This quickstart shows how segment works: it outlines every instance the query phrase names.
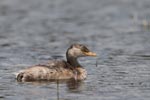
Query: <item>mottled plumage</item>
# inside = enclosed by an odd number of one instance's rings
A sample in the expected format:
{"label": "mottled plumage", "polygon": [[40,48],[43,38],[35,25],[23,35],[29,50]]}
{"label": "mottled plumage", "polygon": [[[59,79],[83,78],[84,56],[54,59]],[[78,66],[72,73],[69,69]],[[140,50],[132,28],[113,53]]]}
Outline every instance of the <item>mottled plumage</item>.
{"label": "mottled plumage", "polygon": [[45,64],[41,64],[29,67],[29,68],[19,71],[19,72],[16,77],[17,77],[17,80],[22,82],[31,81],[49,80],[58,80],[71,79],[82,80],[86,78],[87,74],[86,70],[78,63],[77,59],[78,57],[87,56],[96,56],[96,54],[89,51],[84,45],[80,44],[74,44],[72,45],[71,45],[69,49],[68,49],[66,53],[67,61],[61,60],[55,60],[49,61],[49,62]]}

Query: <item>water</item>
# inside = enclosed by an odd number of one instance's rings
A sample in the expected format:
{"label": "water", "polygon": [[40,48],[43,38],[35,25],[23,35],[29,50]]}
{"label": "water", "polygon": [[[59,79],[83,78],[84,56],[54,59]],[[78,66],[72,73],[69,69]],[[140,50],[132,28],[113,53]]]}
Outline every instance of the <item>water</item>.
{"label": "water", "polygon": [[[150,14],[150,0],[1,0],[0,3],[0,100],[73,100],[144,100],[149,100],[150,96],[150,38],[150,30],[149,26]],[[97,53],[97,58],[91,58],[89,57],[80,59],[81,64],[88,70],[88,76],[86,80],[82,82],[69,81],[63,82],[42,82],[20,83],[16,81],[12,73],[25,68],[28,66],[40,63],[45,62],[51,59],[65,59],[65,53],[69,45],[76,42],[86,44],[93,51]]]}

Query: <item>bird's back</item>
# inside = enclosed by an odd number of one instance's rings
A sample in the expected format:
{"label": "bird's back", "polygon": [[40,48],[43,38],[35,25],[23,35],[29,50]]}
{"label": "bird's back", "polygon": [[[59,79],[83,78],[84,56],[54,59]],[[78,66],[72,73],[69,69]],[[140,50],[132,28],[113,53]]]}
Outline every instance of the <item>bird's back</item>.
{"label": "bird's back", "polygon": [[31,81],[46,80],[50,80],[65,79],[69,79],[74,77],[74,68],[69,64],[65,61],[61,60],[52,60],[54,61],[50,61],[46,64],[41,64],[30,67],[19,72],[19,74],[17,76],[17,80],[20,81]]}

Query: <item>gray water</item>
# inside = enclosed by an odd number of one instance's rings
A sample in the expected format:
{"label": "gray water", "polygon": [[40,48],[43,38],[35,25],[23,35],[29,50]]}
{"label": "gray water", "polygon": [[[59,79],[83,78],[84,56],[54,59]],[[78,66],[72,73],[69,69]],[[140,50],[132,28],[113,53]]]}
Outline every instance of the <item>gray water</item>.
{"label": "gray water", "polygon": [[[150,18],[150,0],[1,0],[0,3],[0,100],[150,100],[150,24],[149,26]],[[65,55],[66,49],[73,43],[82,43],[87,45],[92,51],[96,52],[98,56],[95,58],[88,57],[79,59],[81,64],[84,66],[88,73],[88,77],[85,81],[79,82],[70,81],[66,82],[42,82],[20,83],[15,80],[15,76],[12,73],[25,68],[29,66],[45,62],[52,59],[65,59]]]}

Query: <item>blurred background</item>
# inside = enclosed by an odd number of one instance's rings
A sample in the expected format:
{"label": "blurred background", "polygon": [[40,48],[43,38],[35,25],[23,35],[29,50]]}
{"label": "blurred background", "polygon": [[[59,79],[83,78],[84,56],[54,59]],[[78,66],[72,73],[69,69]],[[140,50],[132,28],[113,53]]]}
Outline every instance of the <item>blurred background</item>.
{"label": "blurred background", "polygon": [[[13,100],[64,100],[86,100],[84,99],[93,100],[149,100],[150,96],[150,24],[150,0],[0,0],[0,99]],[[28,66],[54,59],[65,59],[65,55],[66,49],[73,43],[81,43],[87,45],[90,49],[98,54],[98,58],[81,58],[80,62],[84,65],[88,72],[88,78],[83,82],[78,84],[66,83],[59,84],[59,94],[58,91],[57,83],[31,84],[21,84],[15,81],[15,76],[12,75],[13,72],[26,68]]]}

